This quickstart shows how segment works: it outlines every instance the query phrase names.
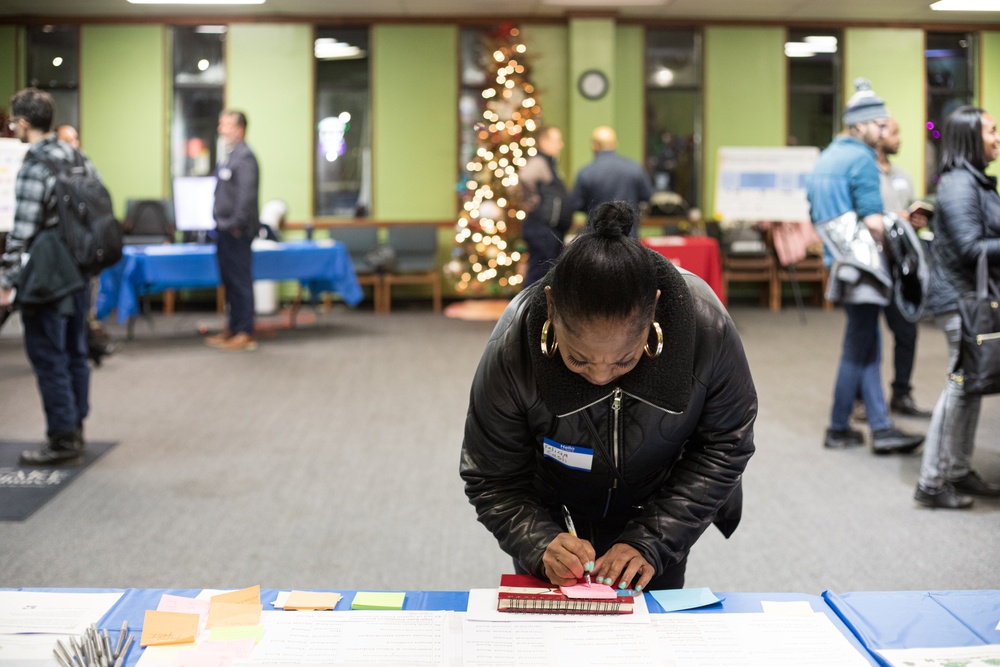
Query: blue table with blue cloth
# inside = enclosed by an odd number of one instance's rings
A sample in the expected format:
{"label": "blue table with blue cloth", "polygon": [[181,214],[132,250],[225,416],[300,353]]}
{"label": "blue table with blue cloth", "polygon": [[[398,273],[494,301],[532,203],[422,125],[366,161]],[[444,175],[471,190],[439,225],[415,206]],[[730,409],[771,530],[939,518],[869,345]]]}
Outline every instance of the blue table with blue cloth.
{"label": "blue table with blue cloth", "polygon": [[[126,246],[123,259],[100,274],[100,288],[96,302],[96,316],[103,319],[116,309],[118,321],[124,323],[141,313],[140,299],[143,295],[157,293],[172,289],[213,288],[220,284],[215,244],[163,244]],[[309,241],[264,244],[253,248],[254,280],[297,280],[314,295],[324,292],[337,292],[348,306],[356,306],[364,297],[346,248],[343,244],[331,240],[315,242]]]}

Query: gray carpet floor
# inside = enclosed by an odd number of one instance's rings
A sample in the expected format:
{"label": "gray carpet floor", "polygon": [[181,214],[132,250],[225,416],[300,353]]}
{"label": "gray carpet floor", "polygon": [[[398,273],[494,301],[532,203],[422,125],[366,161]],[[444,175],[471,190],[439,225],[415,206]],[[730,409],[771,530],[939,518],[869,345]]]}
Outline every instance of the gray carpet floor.
{"label": "gray carpet floor", "polygon": [[[257,353],[223,353],[204,347],[197,329],[221,323],[215,314],[187,312],[137,323],[135,340],[124,340],[124,327],[112,326],[121,350],[94,372],[88,438],[120,443],[26,522],[0,523],[0,587],[233,587],[460,590],[493,586],[512,567],[467,503],[457,468],[470,380],[493,323],[460,321],[433,314],[421,303],[384,317],[340,307],[292,330],[278,330],[264,337]],[[776,314],[750,305],[732,308],[748,354],[760,397],[756,454],[745,473],[745,519],[730,541],[711,528],[691,552],[687,585],[726,591],[795,591],[996,588],[995,555],[1000,547],[1000,502],[979,501],[970,512],[919,509],[912,500],[920,456],[876,457],[864,449],[826,452],[820,445],[827,422],[843,324],[843,313],[806,308],[804,324],[793,307]],[[0,438],[37,439],[45,430],[37,391],[14,320],[0,334]],[[930,324],[923,324],[914,381],[917,403],[930,408],[944,385],[944,336]],[[985,399],[974,464],[987,479],[1000,479],[1000,417],[995,396]],[[899,418],[897,425],[920,432],[927,422]]]}

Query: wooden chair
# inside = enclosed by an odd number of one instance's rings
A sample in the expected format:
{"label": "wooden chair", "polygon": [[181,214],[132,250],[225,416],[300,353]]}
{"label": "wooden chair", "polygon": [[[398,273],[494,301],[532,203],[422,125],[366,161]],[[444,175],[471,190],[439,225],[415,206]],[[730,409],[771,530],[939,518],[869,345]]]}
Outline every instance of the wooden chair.
{"label": "wooden chair", "polygon": [[432,288],[434,313],[442,313],[442,284],[441,271],[437,264],[437,241],[438,231],[435,225],[408,224],[404,225],[389,226],[387,244],[396,252],[396,270],[385,275],[385,313],[388,313],[391,305],[391,289],[393,285],[414,284],[429,284]]}
{"label": "wooden chair", "polygon": [[797,290],[802,283],[811,283],[816,284],[818,289],[813,290],[815,302],[822,305],[823,310],[829,310],[833,309],[833,304],[825,298],[828,280],[828,271],[821,256],[811,255],[796,263],[788,266],[778,266],[776,274],[776,288],[777,310],[781,308],[781,298],[784,283],[793,283],[797,305],[801,305],[801,294]]}
{"label": "wooden chair", "polygon": [[776,302],[775,293],[775,287],[777,283],[777,263],[773,254],[769,251],[762,253],[742,253],[722,252],[722,275],[726,294],[730,295],[730,283],[756,283],[761,287],[760,300],[761,305],[768,305],[772,311],[780,310],[780,292]]}

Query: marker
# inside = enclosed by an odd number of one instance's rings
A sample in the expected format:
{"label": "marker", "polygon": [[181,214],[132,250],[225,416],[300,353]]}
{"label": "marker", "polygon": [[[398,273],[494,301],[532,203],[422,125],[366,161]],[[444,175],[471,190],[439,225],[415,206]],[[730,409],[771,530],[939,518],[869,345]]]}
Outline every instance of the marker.
{"label": "marker", "polygon": [[[575,538],[579,539],[571,516],[567,507],[563,504],[562,509],[563,517],[569,534]],[[591,587],[591,578],[589,573],[585,572],[585,580],[588,587]]]}

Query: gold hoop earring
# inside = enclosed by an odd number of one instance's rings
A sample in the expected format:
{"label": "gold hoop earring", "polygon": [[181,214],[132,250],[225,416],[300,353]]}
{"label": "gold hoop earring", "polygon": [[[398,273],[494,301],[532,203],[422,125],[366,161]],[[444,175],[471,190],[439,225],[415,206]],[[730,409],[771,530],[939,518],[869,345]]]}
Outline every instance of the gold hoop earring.
{"label": "gold hoop earring", "polygon": [[549,333],[551,325],[551,320],[547,319],[543,324],[541,332],[541,350],[544,357],[549,358],[554,357],[558,346],[558,342],[555,338],[554,330],[553,328],[551,346],[549,343]]}
{"label": "gold hoop earring", "polygon": [[663,347],[663,337],[662,330],[658,322],[654,320],[652,323],[652,328],[655,332],[657,337],[657,344],[655,352],[651,352],[648,341],[647,342],[644,347],[644,352],[647,357],[652,358],[657,358],[662,353]]}

